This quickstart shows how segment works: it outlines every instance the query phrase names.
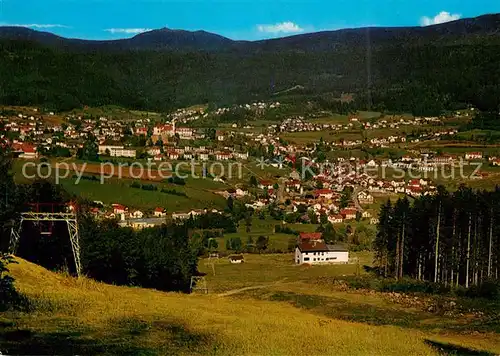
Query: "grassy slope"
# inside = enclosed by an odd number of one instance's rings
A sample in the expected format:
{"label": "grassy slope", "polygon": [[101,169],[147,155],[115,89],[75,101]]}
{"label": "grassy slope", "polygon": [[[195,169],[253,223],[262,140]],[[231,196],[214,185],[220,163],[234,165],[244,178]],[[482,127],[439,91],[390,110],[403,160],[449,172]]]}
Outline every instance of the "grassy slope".
{"label": "grassy slope", "polygon": [[[453,314],[431,312],[424,307],[409,306],[404,303],[395,303],[390,294],[348,290],[335,286],[332,282],[332,277],[341,277],[358,273],[362,274],[366,273],[361,266],[371,265],[373,258],[371,252],[351,253],[351,257],[359,257],[359,268],[357,264],[318,266],[294,266],[292,254],[278,255],[245,255],[245,263],[240,265],[230,264],[227,259],[211,260],[200,260],[200,270],[207,272],[207,283],[211,292],[232,294],[237,289],[241,297],[274,302],[286,302],[302,310],[314,313],[318,316],[381,326],[393,325],[409,330],[418,330],[425,333],[427,338],[435,342],[452,344],[454,353],[471,355],[474,349],[483,350],[496,354],[500,353],[500,338],[498,338],[498,322],[492,322],[486,314],[486,320],[470,315],[457,316]],[[485,307],[486,301],[457,300],[458,304],[468,305],[465,309]],[[470,349],[464,353],[460,353],[455,347],[464,347]],[[436,298],[435,303],[442,305],[445,299]]]}
{"label": "grassy slope", "polygon": [[162,193],[159,191],[147,191],[140,189],[130,187],[132,180],[110,180],[102,185],[98,182],[81,180],[77,186],[74,179],[66,179],[62,181],[64,189],[73,194],[93,200],[99,200],[109,204],[114,203],[120,203],[132,207],[144,209],[153,209],[157,207],[161,207],[166,208],[169,212],[188,211],[192,209],[213,208],[223,208],[226,204],[224,198],[202,189],[196,188],[191,184],[184,186],[178,186],[171,184],[164,184],[152,183],[158,185],[159,189],[164,188],[181,192],[185,192],[188,196],[179,196]]}
{"label": "grassy slope", "polygon": [[284,355],[315,354],[360,355],[414,354],[423,355],[437,354],[434,350],[425,343],[425,333],[388,326],[373,326],[320,317],[307,311],[295,308],[287,303],[242,299],[238,300],[212,295],[185,295],[133,288],[104,285],[84,278],[78,280],[50,272],[42,268],[21,260],[18,265],[10,265],[18,289],[33,301],[34,312],[27,314],[18,313],[0,315],[0,350],[8,350],[12,354],[68,353],[147,354],[203,354],[232,355],[237,354]]}

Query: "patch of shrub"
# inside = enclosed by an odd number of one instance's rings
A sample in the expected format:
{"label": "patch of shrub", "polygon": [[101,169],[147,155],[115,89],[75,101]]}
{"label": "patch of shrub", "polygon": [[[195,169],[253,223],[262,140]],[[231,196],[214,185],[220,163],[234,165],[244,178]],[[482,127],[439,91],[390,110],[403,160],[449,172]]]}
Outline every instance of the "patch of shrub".
{"label": "patch of shrub", "polygon": [[135,181],[129,186],[132,188],[141,188],[141,184],[139,182]]}
{"label": "patch of shrub", "polygon": [[141,187],[142,190],[151,191],[157,191],[158,189],[156,185],[150,184],[143,184]]}
{"label": "patch of shrub", "polygon": [[186,183],[184,179],[176,176],[172,176],[174,177],[169,177],[167,181],[170,183],[178,185],[185,185]]}
{"label": "patch of shrub", "polygon": [[294,230],[287,226],[277,225],[275,225],[275,232],[278,233],[288,234],[293,235],[297,235],[298,237],[299,233],[298,232]]}
{"label": "patch of shrub", "polygon": [[99,180],[96,176],[92,175],[88,176],[83,175],[80,177],[76,176],[78,175],[73,175],[72,178],[74,179],[78,179],[80,178],[82,180],[97,181]]}
{"label": "patch of shrub", "polygon": [[465,291],[465,296],[472,298],[483,298],[491,300],[500,300],[500,282],[493,280],[485,280],[482,284],[478,285],[474,285]]}
{"label": "patch of shrub", "polygon": [[179,192],[174,189],[170,189],[162,188],[161,191],[161,193],[169,194],[171,195],[182,196],[186,197],[188,195],[184,192]]}
{"label": "patch of shrub", "polygon": [[15,263],[14,259],[10,256],[5,254],[1,254],[0,257],[0,312],[1,312],[15,308],[20,304],[21,298],[14,286],[14,278],[6,274],[9,272],[7,266],[10,263]]}

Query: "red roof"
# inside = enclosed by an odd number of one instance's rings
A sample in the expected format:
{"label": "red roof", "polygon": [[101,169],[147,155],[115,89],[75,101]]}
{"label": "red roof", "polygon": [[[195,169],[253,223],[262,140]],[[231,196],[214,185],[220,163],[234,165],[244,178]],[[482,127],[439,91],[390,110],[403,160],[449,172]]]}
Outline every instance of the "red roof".
{"label": "red roof", "polygon": [[328,194],[332,194],[334,192],[330,189],[319,189],[315,191],[315,194],[318,195]]}
{"label": "red roof", "polygon": [[36,147],[30,144],[24,143],[13,143],[12,145],[12,149],[15,151],[21,151],[25,153],[35,153],[36,151]]}
{"label": "red roof", "polygon": [[320,232],[315,232],[311,233],[301,232],[300,235],[300,239],[307,240],[321,240],[322,238],[322,233]]}
{"label": "red roof", "polygon": [[346,215],[354,215],[358,212],[354,209],[344,209],[340,212],[342,216]]}
{"label": "red roof", "polygon": [[303,252],[306,251],[310,252],[319,251],[319,252],[324,251],[328,251],[328,249],[327,245],[323,242],[322,242],[302,241],[298,246],[299,250]]}
{"label": "red roof", "polygon": [[155,212],[162,212],[165,210],[162,208],[157,208],[156,207]]}

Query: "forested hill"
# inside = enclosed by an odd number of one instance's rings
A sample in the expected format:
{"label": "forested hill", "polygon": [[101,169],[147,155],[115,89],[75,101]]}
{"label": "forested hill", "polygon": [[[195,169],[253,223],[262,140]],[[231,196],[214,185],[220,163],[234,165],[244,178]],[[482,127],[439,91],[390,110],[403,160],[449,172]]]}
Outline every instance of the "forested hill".
{"label": "forested hill", "polygon": [[196,51],[211,51],[215,52],[228,51],[243,53],[249,53],[265,51],[317,51],[334,50],[339,48],[366,47],[368,42],[370,46],[389,45],[398,46],[430,43],[438,41],[447,44],[471,40],[478,36],[491,37],[500,36],[500,14],[492,14],[424,27],[377,27],[345,29],[304,34],[275,39],[256,41],[235,41],[222,36],[204,31],[193,31],[175,30],[166,28],[154,30],[139,34],[131,38],[104,41],[63,38],[54,34],[20,27],[0,27],[0,39],[31,41],[44,45],[69,50],[101,50],[105,51],[134,50]]}
{"label": "forested hill", "polygon": [[50,34],[19,28],[0,28],[0,104],[41,105],[56,109],[113,104],[139,109],[164,110],[186,105],[209,102],[224,104],[276,97],[274,93],[299,85],[304,88],[294,93],[307,101],[322,96],[335,97],[344,92],[357,93],[356,107],[432,114],[470,104],[489,110],[498,110],[500,98],[500,15],[487,15],[429,27],[353,29],[294,36],[280,39],[252,42],[235,41],[202,31],[193,32],[163,29],[142,34],[129,39],[110,41],[87,41],[63,38]]}

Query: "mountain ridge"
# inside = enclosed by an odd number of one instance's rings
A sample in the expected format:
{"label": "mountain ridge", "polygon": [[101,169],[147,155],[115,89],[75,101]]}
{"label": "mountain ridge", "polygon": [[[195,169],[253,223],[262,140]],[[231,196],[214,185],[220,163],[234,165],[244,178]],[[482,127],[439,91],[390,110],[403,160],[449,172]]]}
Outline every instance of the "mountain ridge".
{"label": "mountain ridge", "polygon": [[378,44],[397,41],[416,43],[425,43],[453,38],[458,39],[472,35],[479,35],[500,37],[500,13],[482,15],[477,17],[460,19],[455,21],[423,27],[418,26],[402,27],[374,27],[348,28],[330,31],[324,31],[293,35],[277,38],[252,41],[245,41],[233,40],[224,36],[202,30],[192,31],[177,29],[161,28],[141,33],[129,38],[106,40],[90,40],[64,37],[48,32],[35,30],[24,27],[0,27],[0,39],[32,41],[43,45],[68,49],[87,50],[159,50],[188,51],[215,51],[236,50],[251,51],[292,49],[297,50],[331,50],[343,45],[366,45],[366,43]]}

